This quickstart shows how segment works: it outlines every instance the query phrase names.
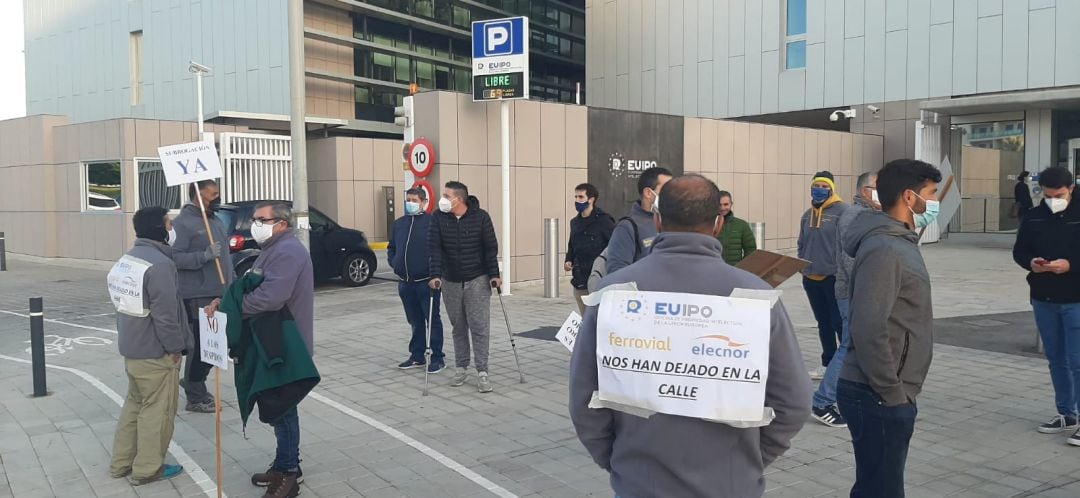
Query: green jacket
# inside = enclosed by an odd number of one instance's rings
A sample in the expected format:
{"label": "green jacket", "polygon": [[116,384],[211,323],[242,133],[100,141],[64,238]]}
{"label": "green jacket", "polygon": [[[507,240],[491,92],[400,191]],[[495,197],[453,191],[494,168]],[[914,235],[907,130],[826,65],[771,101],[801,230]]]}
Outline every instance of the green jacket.
{"label": "green jacket", "polygon": [[242,420],[245,427],[254,406],[259,405],[260,422],[272,423],[296,406],[320,382],[320,376],[301,334],[288,309],[248,316],[242,314],[244,295],[258,287],[264,281],[261,273],[253,269],[231,285],[223,296],[220,311],[228,315],[227,334],[230,357],[235,358],[234,379]]}
{"label": "green jacket", "polygon": [[746,221],[734,216],[732,211],[725,218],[725,222],[721,232],[717,238],[721,243],[723,247],[722,255],[725,262],[731,265],[736,265],[749,254],[757,249],[753,233],[750,226]]}

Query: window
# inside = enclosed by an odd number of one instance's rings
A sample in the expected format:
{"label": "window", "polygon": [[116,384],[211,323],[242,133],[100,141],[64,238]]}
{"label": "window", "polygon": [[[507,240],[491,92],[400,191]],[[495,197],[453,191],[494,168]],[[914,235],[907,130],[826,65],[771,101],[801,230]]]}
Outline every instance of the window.
{"label": "window", "polygon": [[181,209],[181,186],[167,186],[161,163],[157,160],[136,159],[135,162],[138,175],[137,181],[138,189],[139,209],[156,206],[172,210]]}
{"label": "window", "polygon": [[84,176],[85,180],[83,192],[85,202],[84,211],[111,211],[120,212],[122,204],[121,194],[122,190],[121,169],[121,162],[97,162],[84,164]]}
{"label": "window", "polygon": [[785,30],[784,49],[785,69],[803,69],[806,65],[806,43],[807,21],[807,0],[784,0],[785,4]]}
{"label": "window", "polygon": [[142,31],[135,31],[130,33],[130,45],[129,49],[130,65],[130,73],[131,105],[140,105],[143,101],[143,64]]}

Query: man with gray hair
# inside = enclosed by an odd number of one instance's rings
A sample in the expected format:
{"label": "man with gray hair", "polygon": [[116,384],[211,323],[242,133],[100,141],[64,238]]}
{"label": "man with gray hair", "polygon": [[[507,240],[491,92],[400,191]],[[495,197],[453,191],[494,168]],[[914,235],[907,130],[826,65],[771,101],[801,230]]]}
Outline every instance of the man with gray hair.
{"label": "man with gray hair", "polygon": [[860,212],[870,209],[880,211],[881,207],[878,201],[876,186],[877,182],[877,173],[867,172],[860,175],[857,180],[856,191],[851,207],[843,212],[839,218],[837,226],[838,234],[837,238],[835,295],[842,320],[842,332],[841,343],[827,367],[823,378],[813,397],[812,415],[820,422],[831,427],[842,428],[847,426],[846,420],[836,407],[836,396],[837,382],[848,350],[852,344],[849,332],[850,276],[856,260],[842,250],[845,231]]}
{"label": "man with gray hair", "polygon": [[[258,287],[244,295],[242,312],[245,317],[287,309],[291,314],[309,352],[313,356],[313,323],[314,279],[310,253],[296,236],[293,229],[292,212],[288,204],[280,201],[270,201],[257,204],[252,221],[251,234],[262,250],[253,265],[252,271],[262,271],[263,281]],[[304,480],[299,464],[300,429],[297,409],[293,408],[272,424],[277,441],[277,447],[275,459],[267,472],[253,474],[251,481],[257,486],[266,486],[270,489],[265,496],[297,496],[300,490],[299,485]],[[208,306],[207,313],[212,315],[220,304],[220,298]]]}

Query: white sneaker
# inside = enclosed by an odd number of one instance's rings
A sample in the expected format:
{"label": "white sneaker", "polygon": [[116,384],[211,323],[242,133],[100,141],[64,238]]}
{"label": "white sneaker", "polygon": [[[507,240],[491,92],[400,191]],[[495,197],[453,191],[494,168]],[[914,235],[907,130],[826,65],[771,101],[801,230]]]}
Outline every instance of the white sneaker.
{"label": "white sneaker", "polygon": [[493,388],[488,376],[487,372],[478,372],[478,392],[483,393],[487,393],[492,392]]}
{"label": "white sneaker", "polygon": [[826,367],[820,367],[820,366],[808,372],[811,380],[821,380],[825,377]]}
{"label": "white sneaker", "polygon": [[456,368],[455,374],[451,379],[450,386],[457,387],[463,385],[466,381],[468,377],[468,370],[465,368]]}

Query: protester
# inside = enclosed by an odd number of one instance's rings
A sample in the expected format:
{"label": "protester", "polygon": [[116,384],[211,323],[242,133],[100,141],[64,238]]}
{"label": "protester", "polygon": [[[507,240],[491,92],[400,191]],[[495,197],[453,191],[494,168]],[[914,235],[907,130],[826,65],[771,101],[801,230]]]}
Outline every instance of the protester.
{"label": "protester", "polygon": [[844,361],[837,389],[838,407],[847,420],[854,449],[857,476],[850,496],[884,498],[904,496],[904,468],[917,414],[916,397],[920,392],[931,362],[933,343],[932,333],[933,313],[929,275],[919,249],[917,231],[936,221],[940,206],[936,198],[941,174],[936,168],[922,161],[903,159],[890,162],[878,173],[877,186],[882,212],[867,209],[857,214],[844,233],[844,252],[856,259],[851,274],[850,325],[851,347]]}
{"label": "protester", "polygon": [[488,364],[490,333],[490,300],[492,288],[502,288],[498,260],[498,244],[490,215],[481,208],[477,197],[469,195],[467,185],[456,181],[446,182],[438,207],[440,211],[432,222],[429,237],[431,289],[442,292],[446,309],[453,328],[452,333],[454,343],[456,371],[449,384],[455,387],[463,385],[467,381],[470,358],[470,346],[474,350],[475,366],[478,376],[477,386],[480,393],[487,393],[493,390],[488,374]]}
{"label": "protester", "polygon": [[[412,334],[409,344],[410,357],[398,366],[401,370],[425,366],[425,351],[430,345],[431,353],[431,364],[426,366],[429,373],[438,373],[444,368],[443,337],[443,327],[440,315],[438,292],[430,288],[429,282],[431,278],[429,262],[430,249],[428,238],[433,217],[427,214],[428,201],[426,191],[421,188],[412,188],[406,191],[405,215],[394,222],[387,251],[387,256],[395,273],[400,279],[398,290]],[[429,317],[431,338],[428,345],[427,330]]]}
{"label": "protester", "polygon": [[1029,186],[1027,184],[1027,179],[1029,175],[1029,171],[1022,171],[1018,176],[1017,183],[1014,187],[1014,196],[1017,207],[1017,218],[1021,220],[1034,208],[1033,202]]}
{"label": "protester", "polygon": [[733,202],[731,192],[721,191],[720,214],[725,219],[723,230],[718,237],[723,247],[723,260],[731,265],[736,265],[749,254],[757,249],[753,232],[749,224],[743,219],[733,216]]}
{"label": "protester", "polygon": [[[598,387],[597,344],[597,306],[587,308],[571,360],[569,412],[579,439],[599,466],[609,472],[611,485],[617,497],[667,496],[761,496],[765,489],[763,470],[785,452],[809,415],[810,388],[795,335],[784,306],[779,302],[771,309],[768,370],[764,404],[775,412],[775,418],[765,426],[740,428],[699,419],[658,413],[646,418],[606,408],[588,408]],[[636,281],[638,290],[728,296],[735,288],[770,289],[759,277],[721,262],[722,246],[716,238],[725,220],[718,214],[720,191],[710,180],[696,174],[675,178],[664,188],[654,222],[659,232],[651,256],[603,279],[603,286]]]}
{"label": "protester", "polygon": [[837,246],[837,260],[835,294],[842,321],[842,339],[840,345],[828,365],[824,376],[814,394],[813,400],[812,415],[819,421],[827,426],[839,428],[847,426],[846,420],[836,407],[836,387],[846,354],[851,345],[849,324],[850,284],[849,277],[854,265],[854,259],[843,252],[842,246],[845,234],[856,216],[867,209],[880,210],[876,187],[877,175],[873,173],[864,173],[857,178],[857,193],[851,206],[843,212],[838,221]]}
{"label": "protester", "polygon": [[1043,190],[1044,202],[1027,213],[1022,221],[1013,250],[1013,256],[1016,263],[1030,272],[1027,277],[1035,320],[1043,343],[1055,396],[1057,415],[1037,428],[1039,433],[1052,434],[1068,431],[1075,431],[1067,440],[1068,444],[1080,446],[1080,425],[1078,409],[1080,402],[1080,270],[1073,270],[1071,262],[1080,260],[1080,203],[1073,202],[1075,185],[1072,174],[1064,167],[1051,167],[1039,174],[1039,182]]}
{"label": "protester", "polygon": [[[314,302],[314,279],[310,253],[293,232],[292,212],[288,204],[278,201],[257,203],[251,226],[252,236],[259,245],[261,250],[250,271],[263,275],[261,284],[243,296],[242,311],[245,317],[287,309],[299,330],[308,354],[313,356]],[[297,407],[292,407],[272,424],[277,442],[276,457],[266,472],[253,474],[251,481],[257,486],[267,486],[266,498],[296,497],[304,478],[299,463],[300,427]],[[220,300],[215,300],[206,310],[211,316],[220,305]]]}
{"label": "protester", "polygon": [[605,275],[609,275],[639,260],[649,254],[654,238],[657,234],[652,214],[660,192],[664,186],[672,177],[672,173],[663,167],[652,167],[643,171],[638,179],[637,190],[641,198],[632,205],[630,214],[617,223],[607,247]]}
{"label": "protester", "polygon": [[564,266],[566,271],[571,271],[574,296],[580,311],[584,313],[584,305],[582,298],[588,294],[587,284],[589,275],[595,260],[607,246],[615,226],[615,219],[596,205],[600,194],[594,185],[584,183],[575,187],[574,200],[578,215],[570,221],[570,233]]}
{"label": "protester", "polygon": [[[143,297],[136,310],[118,306],[117,320],[118,348],[124,359],[128,383],[128,391],[115,431],[110,473],[113,478],[129,477],[132,485],[141,485],[163,479],[170,479],[182,473],[183,467],[163,462],[173,435],[179,392],[179,373],[181,357],[193,348],[192,339],[184,313],[184,305],[178,293],[177,269],[172,259],[173,249],[167,244],[176,238],[166,208],[150,207],[136,211],[133,220],[136,237],[133,247],[116,265],[144,267],[139,291]],[[122,302],[114,296],[114,302]]]}
{"label": "protester", "polygon": [[[227,235],[223,223],[213,214],[220,204],[219,186],[212,180],[205,180],[191,185],[189,189],[190,202],[184,205],[174,222],[177,238],[173,246],[175,250],[174,259],[178,270],[179,292],[184,301],[187,320],[194,337],[194,351],[187,356],[184,377],[181,382],[187,398],[186,410],[190,412],[215,413],[214,397],[207,390],[205,382],[212,366],[201,361],[199,317],[200,309],[222,296],[225,288],[232,283],[234,274],[228,260],[219,260],[220,256],[229,254]],[[202,198],[202,204],[206,209],[208,223],[215,243],[210,242],[197,195]],[[225,283],[222,284],[216,261],[220,262]]]}
{"label": "protester", "polygon": [[801,217],[797,256],[812,263],[803,271],[803,285],[818,326],[819,338],[822,348],[821,365],[811,372],[811,379],[820,379],[824,376],[825,370],[836,351],[838,342],[842,334],[842,321],[835,295],[835,285],[837,234],[837,221],[846,208],[836,189],[832,172],[822,171],[814,175],[810,188],[811,206]]}

